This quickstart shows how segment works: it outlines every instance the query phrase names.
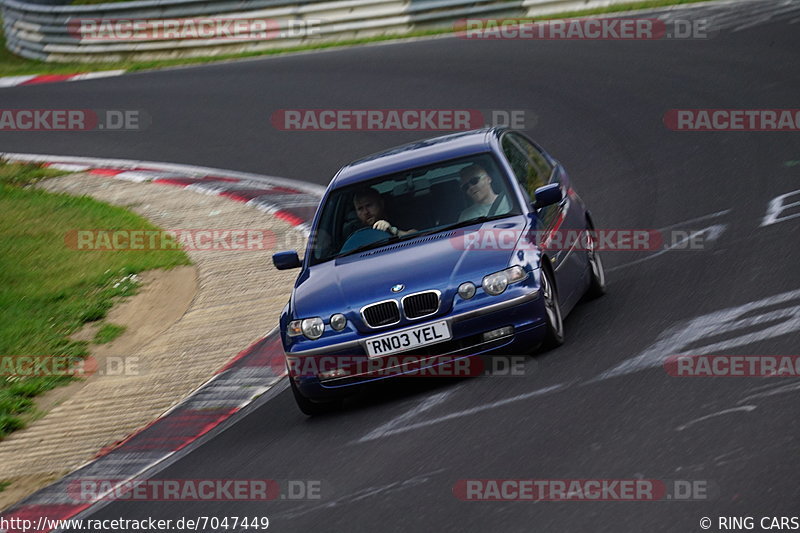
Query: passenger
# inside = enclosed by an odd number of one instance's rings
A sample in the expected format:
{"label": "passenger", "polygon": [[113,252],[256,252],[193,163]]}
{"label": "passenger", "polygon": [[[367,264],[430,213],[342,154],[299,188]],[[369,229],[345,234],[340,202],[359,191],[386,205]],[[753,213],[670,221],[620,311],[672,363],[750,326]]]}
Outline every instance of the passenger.
{"label": "passenger", "polygon": [[499,202],[491,214],[501,214],[510,211],[510,203],[506,195],[499,196],[492,188],[492,178],[484,168],[477,164],[472,164],[460,170],[461,188],[474,204],[464,209],[459,216],[459,222],[483,216],[489,215],[495,202]]}
{"label": "passenger", "polygon": [[384,200],[378,191],[370,187],[358,190],[354,196],[354,205],[356,213],[360,221],[367,227],[386,232],[396,236],[404,236],[419,231],[415,229],[405,230],[399,229],[386,220],[385,205]]}

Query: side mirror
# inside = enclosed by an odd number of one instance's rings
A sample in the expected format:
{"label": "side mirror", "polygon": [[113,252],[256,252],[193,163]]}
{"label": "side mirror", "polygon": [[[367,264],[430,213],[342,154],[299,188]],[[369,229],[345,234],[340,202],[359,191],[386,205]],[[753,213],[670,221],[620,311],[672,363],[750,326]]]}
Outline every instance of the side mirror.
{"label": "side mirror", "polygon": [[560,185],[555,183],[540,187],[535,190],[535,197],[534,208],[539,209],[560,202],[563,197]]}
{"label": "side mirror", "polygon": [[286,251],[273,254],[272,258],[274,266],[279,270],[286,270],[300,267],[301,265],[297,252],[292,250],[293,251]]}

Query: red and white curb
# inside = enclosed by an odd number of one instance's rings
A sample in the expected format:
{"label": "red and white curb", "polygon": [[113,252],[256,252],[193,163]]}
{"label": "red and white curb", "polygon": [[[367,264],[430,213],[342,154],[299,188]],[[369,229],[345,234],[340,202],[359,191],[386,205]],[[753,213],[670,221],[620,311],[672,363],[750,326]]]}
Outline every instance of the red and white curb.
{"label": "red and white curb", "polygon": [[[12,527],[0,529],[0,533],[27,533],[48,532],[57,527],[53,522],[87,515],[111,500],[75,501],[73,484],[82,479],[118,480],[120,486],[127,481],[144,479],[177,458],[177,453],[212,431],[268,391],[280,392],[280,387],[274,387],[286,374],[283,347],[276,328],[266,336],[235,356],[211,379],[149,425],[97,454],[96,458],[68,475],[3,511],[2,516]],[[197,166],[129,160],[9,153],[0,153],[0,159],[14,162],[37,163],[51,168],[97,175],[101,179],[107,178],[176,186],[206,194],[221,195],[247,204],[285,220],[306,234],[324,187],[281,178]],[[29,520],[33,527],[23,530],[20,522]]]}
{"label": "red and white curb", "polygon": [[[118,487],[128,482],[145,480],[179,457],[177,453],[211,432],[277,384],[286,375],[282,344],[276,329],[236,356],[210,380],[201,386],[186,398],[150,424],[107,449],[101,450],[93,460],[61,479],[39,491],[3,512],[2,516],[10,527],[0,530],[4,533],[43,533],[57,529],[56,521],[87,516],[114,500],[102,498],[84,501],[76,498],[76,486],[84,479],[104,480]],[[25,519],[33,527],[23,527]]]}
{"label": "red and white curb", "polygon": [[21,85],[33,85],[47,83],[71,81],[77,81],[104,78],[118,76],[125,73],[125,70],[112,70],[106,71],[66,74],[23,75],[14,76],[0,77],[0,88],[20,86]]}
{"label": "red and white curb", "polygon": [[182,187],[199,193],[223,196],[246,204],[287,222],[308,236],[310,224],[325,188],[317,185],[283,178],[198,166],[170,163],[131,160],[0,152],[0,159],[15,162],[40,164],[50,168],[74,172],[85,172],[103,177],[136,182],[143,182]]}

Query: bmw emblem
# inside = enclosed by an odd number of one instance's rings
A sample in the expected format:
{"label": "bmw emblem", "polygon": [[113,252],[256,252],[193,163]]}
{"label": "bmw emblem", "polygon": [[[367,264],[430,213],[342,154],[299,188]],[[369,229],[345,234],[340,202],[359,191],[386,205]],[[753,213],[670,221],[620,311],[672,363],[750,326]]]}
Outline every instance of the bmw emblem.
{"label": "bmw emblem", "polygon": [[404,284],[397,284],[391,287],[391,291],[394,293],[398,293],[404,290],[405,286]]}

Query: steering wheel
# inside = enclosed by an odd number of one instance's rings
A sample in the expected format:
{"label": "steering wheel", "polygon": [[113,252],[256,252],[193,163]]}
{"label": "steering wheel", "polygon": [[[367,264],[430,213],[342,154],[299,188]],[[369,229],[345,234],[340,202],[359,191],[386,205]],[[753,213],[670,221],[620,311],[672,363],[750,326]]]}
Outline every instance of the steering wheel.
{"label": "steering wheel", "polygon": [[345,253],[352,250],[387,238],[391,236],[390,232],[375,229],[370,227],[365,227],[357,230],[346,240],[339,252],[340,253]]}

